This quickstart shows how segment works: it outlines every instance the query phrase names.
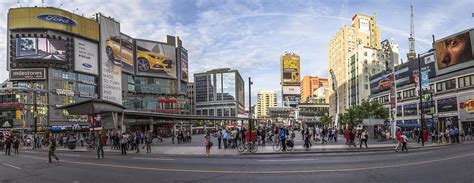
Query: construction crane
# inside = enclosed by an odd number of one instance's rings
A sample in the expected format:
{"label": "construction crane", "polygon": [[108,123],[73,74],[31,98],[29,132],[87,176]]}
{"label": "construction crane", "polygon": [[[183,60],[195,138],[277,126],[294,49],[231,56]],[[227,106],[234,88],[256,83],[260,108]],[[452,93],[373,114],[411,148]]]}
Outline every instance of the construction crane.
{"label": "construction crane", "polygon": [[415,59],[416,57],[415,46],[414,29],[414,14],[413,5],[410,6],[411,10],[410,25],[410,37],[408,38],[409,44],[409,53],[407,53],[408,62],[409,61],[411,61]]}

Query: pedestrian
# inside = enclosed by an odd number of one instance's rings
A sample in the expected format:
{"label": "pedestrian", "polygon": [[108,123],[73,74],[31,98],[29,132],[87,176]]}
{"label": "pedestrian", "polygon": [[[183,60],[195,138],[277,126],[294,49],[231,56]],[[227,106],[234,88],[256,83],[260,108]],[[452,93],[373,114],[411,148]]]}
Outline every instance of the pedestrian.
{"label": "pedestrian", "polygon": [[176,136],[174,131],[172,131],[172,144],[176,143],[175,142],[175,140]]}
{"label": "pedestrian", "polygon": [[57,161],[59,162],[59,158],[55,155],[56,145],[57,145],[56,143],[56,139],[53,137],[51,137],[49,141],[50,141],[49,145],[48,158],[49,159],[48,163],[49,163],[53,162],[51,161],[51,157],[54,157],[56,160]]}
{"label": "pedestrian", "polygon": [[144,141],[145,139],[146,153],[151,153],[151,147],[152,139],[150,134],[146,134],[145,137]]}
{"label": "pedestrian", "polygon": [[406,145],[408,141],[408,137],[407,139],[406,135],[402,135],[401,138],[402,147],[402,151],[407,150],[404,152],[408,152],[407,146]]}
{"label": "pedestrian", "polygon": [[346,145],[349,145],[350,139],[349,133],[350,133],[348,129],[346,127],[346,130],[344,132],[344,136],[346,140]]}
{"label": "pedestrian", "polygon": [[217,134],[218,144],[218,149],[221,149],[221,145],[222,137],[223,135],[221,130],[218,130]]}
{"label": "pedestrian", "polygon": [[210,132],[206,132],[204,144],[205,145],[206,155],[208,157],[210,157],[210,150],[212,146],[213,145],[211,141],[211,137],[209,133]]}
{"label": "pedestrian", "polygon": [[11,155],[10,153],[12,145],[13,145],[13,142],[12,137],[8,137],[6,138],[5,147],[6,145],[5,151],[5,155]]}
{"label": "pedestrian", "polygon": [[134,142],[135,140],[136,153],[137,153],[141,152],[139,151],[140,147],[139,149],[140,139],[140,137],[138,133],[135,135],[135,137]]}
{"label": "pedestrian", "polygon": [[19,153],[20,139],[19,138],[15,138],[14,143],[13,141],[14,154],[16,155],[20,154]]}
{"label": "pedestrian", "polygon": [[262,146],[265,146],[266,136],[266,131],[267,130],[263,129],[261,134],[262,142]]}
{"label": "pedestrian", "polygon": [[304,136],[303,134],[304,140],[304,147],[307,149],[309,149],[311,145],[310,140],[311,136],[308,128],[307,127],[305,131],[304,129]]}
{"label": "pedestrian", "polygon": [[82,148],[83,146],[84,138],[84,134],[83,133],[80,137],[80,142]]}
{"label": "pedestrian", "polygon": [[397,129],[396,136],[397,144],[395,148],[395,152],[399,152],[398,151],[399,146],[402,144],[402,134],[400,129]]}
{"label": "pedestrian", "polygon": [[281,142],[282,147],[282,151],[286,151],[287,150],[286,145],[286,131],[282,126],[279,131],[279,138]]}
{"label": "pedestrian", "polygon": [[367,134],[366,130],[363,130],[360,136],[360,150],[362,147],[362,143],[364,143],[366,148],[368,148],[367,143],[368,138],[368,134]]}
{"label": "pedestrian", "polygon": [[100,133],[99,133],[96,144],[97,144],[97,159],[98,159],[102,158],[103,160],[104,156],[103,143],[104,143],[102,138],[102,134]]}
{"label": "pedestrian", "polygon": [[224,149],[227,149],[228,145],[228,141],[229,135],[226,129],[223,129],[222,133],[223,131],[223,139],[224,145]]}
{"label": "pedestrian", "polygon": [[121,151],[121,155],[126,155],[126,152],[128,140],[128,135],[126,134],[122,134],[120,137]]}

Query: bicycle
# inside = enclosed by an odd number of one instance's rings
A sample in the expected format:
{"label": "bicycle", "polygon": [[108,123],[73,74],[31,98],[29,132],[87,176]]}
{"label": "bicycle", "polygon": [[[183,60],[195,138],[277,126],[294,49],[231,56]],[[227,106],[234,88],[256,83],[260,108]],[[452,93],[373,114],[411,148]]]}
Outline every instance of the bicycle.
{"label": "bicycle", "polygon": [[[277,152],[279,152],[283,150],[283,146],[281,145],[281,141],[282,140],[278,139],[273,143],[273,150]],[[288,151],[292,151],[294,146],[294,144],[292,140],[286,140],[286,150]]]}
{"label": "bicycle", "polygon": [[243,153],[241,152],[247,151],[252,153],[256,153],[258,150],[258,146],[253,143],[246,142],[248,143],[240,143],[237,147],[238,152]]}

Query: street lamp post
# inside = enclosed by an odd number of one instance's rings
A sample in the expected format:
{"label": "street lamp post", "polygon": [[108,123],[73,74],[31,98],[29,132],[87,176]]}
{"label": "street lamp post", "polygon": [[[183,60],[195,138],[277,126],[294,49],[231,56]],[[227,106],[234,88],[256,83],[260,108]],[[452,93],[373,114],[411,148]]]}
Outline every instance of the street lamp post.
{"label": "street lamp post", "polygon": [[[419,92],[420,118],[421,129],[419,132],[419,136],[420,134],[422,138],[421,138],[423,143],[421,144],[424,144],[423,132],[426,127],[426,124],[424,119],[423,108],[423,96],[421,80],[422,80],[421,75],[421,58],[419,53],[418,56],[418,82]],[[430,49],[430,50],[422,54],[425,54],[433,51],[436,49]]]}
{"label": "street lamp post", "polygon": [[249,138],[252,143],[252,130],[251,132],[252,128],[252,114],[251,99],[251,85],[253,84],[251,80],[251,77],[249,77]]}

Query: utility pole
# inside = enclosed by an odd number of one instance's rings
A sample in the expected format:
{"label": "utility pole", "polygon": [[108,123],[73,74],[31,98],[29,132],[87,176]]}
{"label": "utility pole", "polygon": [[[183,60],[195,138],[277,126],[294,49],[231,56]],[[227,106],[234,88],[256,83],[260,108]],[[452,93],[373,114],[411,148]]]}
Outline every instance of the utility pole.
{"label": "utility pole", "polygon": [[251,85],[253,84],[251,80],[251,77],[249,77],[249,138],[251,142],[253,142],[252,139],[252,114],[251,99]]}

